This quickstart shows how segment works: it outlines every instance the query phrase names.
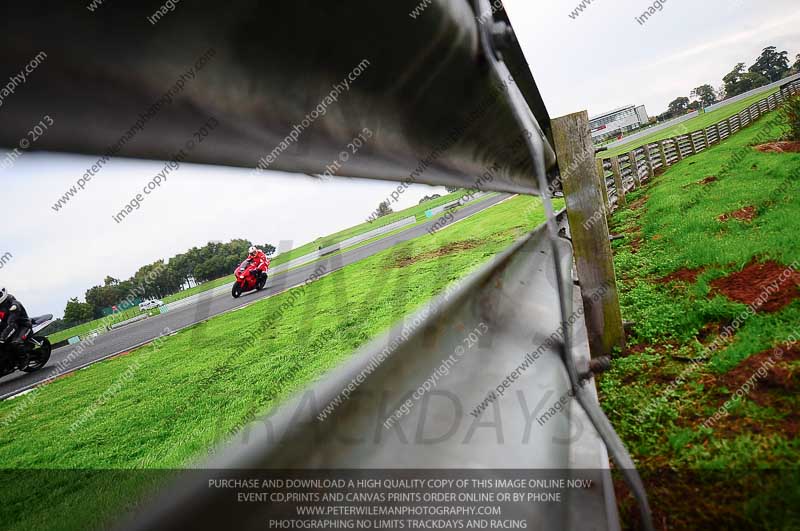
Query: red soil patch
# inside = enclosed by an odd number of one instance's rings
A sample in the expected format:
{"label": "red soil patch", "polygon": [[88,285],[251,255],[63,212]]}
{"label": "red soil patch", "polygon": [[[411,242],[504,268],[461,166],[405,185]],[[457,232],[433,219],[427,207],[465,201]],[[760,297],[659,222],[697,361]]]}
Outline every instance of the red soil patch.
{"label": "red soil patch", "polygon": [[[753,418],[748,415],[741,415],[733,413],[716,418],[712,427],[717,436],[728,439],[732,439],[744,433],[767,434],[779,434],[789,439],[793,439],[800,435],[800,418],[793,400],[800,388],[800,369],[792,366],[791,362],[800,360],[800,345],[783,346],[778,349],[772,349],[750,356],[730,371],[722,375],[704,374],[701,378],[704,387],[711,390],[710,398],[715,407],[715,412],[733,398],[741,388],[746,399],[764,408],[770,408],[779,413],[780,418]],[[680,417],[678,424],[685,427],[698,428],[708,419],[698,414]]]}
{"label": "red soil patch", "polygon": [[747,206],[733,212],[727,213],[720,216],[717,219],[722,222],[726,222],[731,219],[735,219],[748,222],[752,221],[756,216],[756,208],[753,206]]}
{"label": "red soil patch", "polygon": [[642,239],[640,238],[635,238],[635,239],[631,241],[630,245],[631,249],[631,253],[634,254],[638,253],[642,243]]}
{"label": "red soil patch", "polygon": [[632,234],[641,232],[641,227],[636,225],[634,225],[622,231],[623,232],[628,234]]}
{"label": "red soil patch", "polygon": [[[663,465],[651,468],[650,461],[658,461],[648,458],[647,462],[638,466],[651,506],[654,528],[659,531],[710,529],[751,529],[741,507],[759,490],[754,485],[762,487],[770,484],[780,475],[782,471],[706,470],[675,470]],[[616,473],[613,482],[619,504],[623,529],[643,529],[638,509],[626,484]]]}
{"label": "red soil patch", "polygon": [[794,270],[773,261],[759,263],[754,260],[742,270],[711,282],[712,292],[718,292],[732,300],[753,306],[756,311],[773,312],[778,311],[800,297],[800,272]]}
{"label": "red soil patch", "polygon": [[717,377],[717,383],[724,386],[733,391],[741,387],[755,375],[761,375],[755,381],[755,387],[751,392],[751,397],[761,405],[769,405],[762,403],[759,399],[768,389],[775,389],[790,393],[796,392],[800,385],[800,376],[797,369],[791,367],[788,363],[794,361],[800,360],[800,345],[796,345],[787,348],[783,347],[772,349],[750,356],[730,371]]}
{"label": "red soil patch", "polygon": [[772,142],[756,146],[755,149],[760,152],[775,153],[800,153],[800,141],[780,141],[776,142]]}
{"label": "red soil patch", "polygon": [[683,268],[668,275],[659,280],[663,283],[667,283],[677,281],[688,283],[695,283],[698,276],[704,272],[705,268],[704,267],[691,269],[687,268]]}
{"label": "red soil patch", "polygon": [[458,242],[449,243],[435,250],[425,252],[415,256],[404,256],[398,258],[393,267],[399,268],[408,266],[416,262],[433,259],[462,251],[469,250],[478,247],[481,243],[477,240],[470,239]]}
{"label": "red soil patch", "polygon": [[649,198],[649,196],[644,196],[639,199],[633,202],[628,205],[628,208],[632,210],[637,210],[641,208],[646,203]]}
{"label": "red soil patch", "polygon": [[708,176],[703,179],[702,180],[693,182],[682,186],[685,189],[695,185],[701,185],[703,186],[717,181],[718,180],[716,176]]}

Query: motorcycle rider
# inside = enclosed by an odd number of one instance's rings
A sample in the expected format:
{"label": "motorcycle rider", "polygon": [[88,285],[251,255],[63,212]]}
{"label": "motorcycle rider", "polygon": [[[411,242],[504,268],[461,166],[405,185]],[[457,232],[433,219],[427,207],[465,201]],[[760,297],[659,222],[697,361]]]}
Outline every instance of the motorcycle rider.
{"label": "motorcycle rider", "polygon": [[259,275],[266,275],[268,268],[270,262],[265,253],[261,250],[254,246],[249,247],[249,258],[255,266],[253,272]]}
{"label": "motorcycle rider", "polygon": [[0,344],[9,344],[13,347],[15,351],[19,352],[24,343],[24,339],[30,333],[32,325],[24,306],[9,293],[5,287],[0,287]]}

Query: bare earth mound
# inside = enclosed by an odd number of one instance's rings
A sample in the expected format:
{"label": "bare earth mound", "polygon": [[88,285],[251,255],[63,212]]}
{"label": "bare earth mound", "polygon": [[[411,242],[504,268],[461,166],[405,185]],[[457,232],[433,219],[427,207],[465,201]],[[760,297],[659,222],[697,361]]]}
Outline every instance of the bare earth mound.
{"label": "bare earth mound", "polygon": [[800,153],[800,141],[781,141],[777,142],[772,142],[756,146],[755,149],[761,152],[772,153]]}
{"label": "bare earth mound", "polygon": [[735,219],[748,222],[752,221],[756,216],[756,210],[754,206],[746,206],[741,209],[728,213],[722,215],[718,217],[718,220],[722,222],[726,222],[731,219]]}
{"label": "bare earth mound", "polygon": [[464,240],[466,241],[454,242],[446,245],[438,249],[413,256],[399,257],[393,267],[406,267],[416,262],[428,260],[475,248],[481,243],[476,240]]}
{"label": "bare earth mound", "polygon": [[755,306],[756,311],[773,312],[778,311],[796,299],[800,297],[800,272],[794,270],[773,261],[759,263],[754,260],[742,270],[711,282],[713,291],[720,293],[732,300]]}

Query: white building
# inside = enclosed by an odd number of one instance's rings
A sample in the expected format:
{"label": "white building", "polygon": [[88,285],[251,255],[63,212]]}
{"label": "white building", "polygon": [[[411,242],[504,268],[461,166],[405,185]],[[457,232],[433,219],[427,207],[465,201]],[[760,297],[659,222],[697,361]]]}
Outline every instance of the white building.
{"label": "white building", "polygon": [[606,139],[638,128],[649,123],[649,119],[644,105],[640,106],[630,105],[590,118],[590,126],[592,139],[596,141],[601,141]]}

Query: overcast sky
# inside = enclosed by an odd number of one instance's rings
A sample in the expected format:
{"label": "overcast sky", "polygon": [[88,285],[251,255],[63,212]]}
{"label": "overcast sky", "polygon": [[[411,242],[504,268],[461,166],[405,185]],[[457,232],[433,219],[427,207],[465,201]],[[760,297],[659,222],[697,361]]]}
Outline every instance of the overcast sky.
{"label": "overcast sky", "polygon": [[718,89],[722,84],[722,78],[739,62],[751,65],[764,47],[772,45],[788,51],[793,62],[800,49],[800,0],[665,0],[662,10],[641,25],[635,19],[655,3],[651,0],[593,0],[575,20],[569,17],[580,0],[535,1],[531,0],[505,0],[506,8],[551,116],[555,117],[586,109],[592,116],[630,104],[645,104],[651,117],[665,111],[669,102],[680,96],[688,96],[692,88],[707,83]]}
{"label": "overcast sky", "polygon": [[[163,163],[117,159],[103,169],[102,178],[94,179],[75,201],[57,214],[50,209],[51,204],[97,157],[25,153],[11,169],[0,170],[6,226],[0,245],[0,256],[8,251],[14,257],[0,269],[0,280],[25,304],[31,314],[48,313],[62,315],[67,298],[82,295],[109,274],[122,280],[131,276],[139,266],[214,240],[246,239],[278,245],[281,240],[293,240],[293,247],[361,222],[397,185],[378,181],[339,179],[327,182],[275,173],[254,177],[246,170],[185,164],[137,211],[119,225],[110,218],[163,167]],[[667,0],[662,11],[641,26],[634,19],[652,3],[645,0],[595,0],[575,19],[568,17],[578,0],[537,1],[506,0],[507,9],[552,117],[584,109],[594,114],[629,104],[645,104],[651,116],[662,112],[671,100],[706,82],[720,87],[722,77],[739,61],[751,64],[762,48],[771,43],[788,50],[793,58],[800,50],[800,8],[797,0],[744,1],[740,0]],[[416,184],[395,208],[411,207],[425,194],[444,191]]]}

